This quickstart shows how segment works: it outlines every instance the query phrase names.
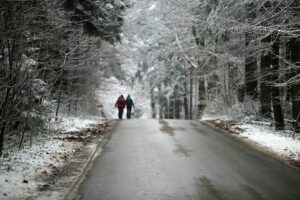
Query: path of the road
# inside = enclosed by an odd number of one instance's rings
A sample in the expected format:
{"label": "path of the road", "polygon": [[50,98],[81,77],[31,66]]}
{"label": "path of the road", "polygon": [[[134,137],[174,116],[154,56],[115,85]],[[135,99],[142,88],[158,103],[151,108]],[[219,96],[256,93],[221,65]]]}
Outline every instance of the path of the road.
{"label": "path of the road", "polygon": [[286,166],[280,162],[258,152],[230,137],[220,133],[196,121],[162,120],[122,120],[118,125],[104,149],[104,153],[98,157],[86,180],[83,184],[80,191],[83,200],[267,200],[300,200],[300,173]]}

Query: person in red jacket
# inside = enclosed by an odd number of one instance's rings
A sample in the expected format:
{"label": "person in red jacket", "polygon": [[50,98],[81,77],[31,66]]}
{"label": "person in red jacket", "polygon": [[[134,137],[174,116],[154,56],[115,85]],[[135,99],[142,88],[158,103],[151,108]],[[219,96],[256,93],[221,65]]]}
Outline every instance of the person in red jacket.
{"label": "person in red jacket", "polygon": [[118,99],[115,104],[115,107],[117,107],[119,112],[118,111],[118,115],[119,119],[122,119],[123,115],[123,111],[126,105],[126,102],[123,95],[120,95],[118,98]]}

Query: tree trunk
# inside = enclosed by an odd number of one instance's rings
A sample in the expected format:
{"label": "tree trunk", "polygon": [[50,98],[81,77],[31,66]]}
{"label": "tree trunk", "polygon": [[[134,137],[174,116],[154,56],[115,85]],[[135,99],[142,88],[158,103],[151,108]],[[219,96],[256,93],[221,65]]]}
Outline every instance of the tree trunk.
{"label": "tree trunk", "polygon": [[174,119],[174,113],[175,115],[174,111],[175,103],[174,96],[172,95],[169,100],[169,112],[168,116],[169,114],[169,119]]}
{"label": "tree trunk", "polygon": [[7,130],[7,125],[9,122],[7,119],[9,115],[8,112],[12,112],[9,107],[11,107],[8,105],[12,104],[9,102],[13,99],[13,95],[11,94],[14,88],[14,83],[13,76],[14,72],[13,67],[14,58],[13,49],[11,49],[13,45],[10,45],[10,43],[8,40],[7,45],[9,61],[9,72],[8,81],[9,83],[6,89],[4,100],[0,108],[0,125],[1,123],[0,132],[0,156],[2,155],[4,143],[6,128]]}
{"label": "tree trunk", "polygon": [[71,106],[72,104],[71,93],[72,92],[68,91],[68,116],[72,115],[71,114]]}
{"label": "tree trunk", "polygon": [[[300,119],[300,85],[299,81],[297,82],[292,84],[291,88],[292,106],[292,113],[294,124],[295,131],[298,133],[300,132],[299,117]],[[293,69],[293,76],[296,76],[300,74],[300,69],[299,71],[300,63],[300,40],[295,38],[290,41],[291,53],[291,60],[292,64],[296,65],[298,67]]]}
{"label": "tree trunk", "polygon": [[77,111],[78,107],[79,95],[77,90],[76,95],[76,97],[74,103],[74,116],[77,117]]}
{"label": "tree trunk", "polygon": [[156,117],[156,108],[155,103],[154,90],[152,87],[150,91],[151,99],[151,114],[152,112],[151,116],[154,120]]}
{"label": "tree trunk", "polygon": [[[255,34],[256,33],[252,32],[247,31],[245,35],[245,46],[246,50],[245,61],[245,94],[249,96],[253,99],[257,99],[257,81],[256,77],[257,69],[257,59],[255,53],[254,46],[251,41]],[[256,7],[254,3],[250,3],[246,4],[246,16],[249,21],[250,21],[256,18]]]}
{"label": "tree trunk", "polygon": [[58,119],[58,115],[61,101],[61,97],[63,84],[63,78],[64,68],[62,68],[61,76],[60,85],[58,100],[56,110],[55,117],[55,121],[59,120]]}
{"label": "tree trunk", "polygon": [[[283,130],[284,128],[284,118],[281,106],[280,95],[280,91],[278,87],[273,85],[272,88],[272,98],[273,110],[274,114],[275,126],[276,130]],[[274,33],[272,36],[272,42],[273,40],[272,49],[272,70],[271,68],[272,73],[271,78],[272,76],[272,84],[274,84],[278,81],[279,61],[279,34]]]}
{"label": "tree trunk", "polygon": [[[261,57],[261,79],[260,90],[261,88],[260,95],[260,101],[261,105],[260,112],[261,110],[261,115],[266,118],[272,118],[271,113],[272,113],[271,106],[271,92],[270,81],[270,77],[269,73],[271,69],[271,64],[272,58],[268,47],[263,53]],[[266,43],[270,44],[271,40],[271,36],[268,36],[268,37],[262,40],[262,42],[266,44]]]}
{"label": "tree trunk", "polygon": [[175,119],[180,119],[180,115],[181,103],[178,93],[178,85],[175,85],[174,91],[175,105],[175,109],[174,107],[175,111]]}
{"label": "tree trunk", "polygon": [[159,119],[163,119],[163,110],[165,106],[164,103],[161,89],[161,85],[159,85],[158,88],[158,97],[159,111]]}
{"label": "tree trunk", "polygon": [[6,127],[6,123],[4,121],[1,123],[0,136],[0,158],[2,155],[3,151],[4,139],[4,135]]}
{"label": "tree trunk", "polygon": [[187,80],[185,80],[184,83],[184,91],[185,89],[184,93],[185,91],[184,98],[184,109],[185,119],[189,119],[189,115],[187,114],[189,114],[188,107],[188,99],[187,94],[188,96]]}
{"label": "tree trunk", "polygon": [[257,69],[257,59],[252,48],[250,47],[251,35],[248,33],[246,33],[245,38],[246,51],[245,64],[245,89],[246,95],[250,96],[253,99],[257,98],[257,81],[256,77]]}
{"label": "tree trunk", "polygon": [[203,112],[206,105],[205,104],[205,92],[206,94],[205,87],[205,83],[204,79],[200,79],[199,81],[198,94],[198,114],[199,116],[197,117],[201,118]]}
{"label": "tree trunk", "polygon": [[[28,102],[29,101],[28,103],[29,105],[27,113],[26,118],[24,125],[24,127],[21,135],[21,139],[19,145],[19,151],[22,147],[22,146],[25,134],[28,124],[28,122],[31,110],[31,89],[30,91],[29,98]],[[31,144],[31,140],[30,138],[30,142]]]}
{"label": "tree trunk", "polygon": [[164,113],[164,117],[165,119],[169,119],[169,100],[167,97],[165,100]]}
{"label": "tree trunk", "polygon": [[193,85],[192,72],[194,71],[190,70],[190,81],[189,96],[189,119],[192,120],[193,118]]}
{"label": "tree trunk", "polygon": [[[287,39],[285,50],[285,57],[284,55],[285,60],[291,62],[291,43],[293,42]],[[285,71],[285,80],[286,82],[293,77],[293,73],[289,66],[289,63],[285,63],[285,67],[284,65]],[[291,85],[288,84],[284,89],[285,89],[285,98],[286,104],[290,104],[289,103],[291,100]]]}

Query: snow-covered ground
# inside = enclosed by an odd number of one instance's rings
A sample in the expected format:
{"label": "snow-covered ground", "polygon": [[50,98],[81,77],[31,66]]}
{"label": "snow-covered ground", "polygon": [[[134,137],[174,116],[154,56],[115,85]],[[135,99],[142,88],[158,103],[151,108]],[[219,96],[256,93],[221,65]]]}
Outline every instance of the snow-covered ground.
{"label": "snow-covered ground", "polygon": [[292,138],[293,132],[289,131],[275,131],[274,127],[270,126],[270,123],[252,121],[248,119],[237,122],[232,122],[229,117],[215,117],[205,115],[201,120],[213,122],[216,125],[223,128],[238,134],[237,136],[243,139],[243,138],[248,139],[253,142],[276,154],[284,160],[291,161],[300,162],[300,136],[299,134]]}
{"label": "snow-covered ground", "polygon": [[70,131],[79,131],[85,128],[91,127],[91,124],[99,124],[102,120],[96,117],[74,118],[63,117],[58,122],[52,123],[49,126],[52,130],[47,133],[42,133],[38,136],[34,137],[34,141],[31,147],[28,144],[20,150],[16,148],[5,151],[4,155],[0,159],[0,199],[8,199],[12,200],[23,199],[61,199],[65,192],[67,185],[65,187],[55,188],[64,184],[69,184],[76,176],[76,174],[70,174],[67,179],[59,183],[55,182],[56,180],[54,177],[59,173],[68,160],[68,158],[85,148],[92,150],[97,144],[90,144],[84,147],[82,143],[74,141],[62,140],[61,136]]}
{"label": "snow-covered ground", "polygon": [[85,128],[92,124],[95,124],[101,122],[102,118],[94,116],[76,117],[62,116],[64,117],[60,117],[57,123],[53,123],[49,124],[52,130],[54,129],[61,132],[66,132],[77,131],[81,129]]}
{"label": "snow-covered ground", "polygon": [[300,160],[300,137],[298,134],[297,136],[293,138],[292,135],[294,133],[287,131],[283,131],[277,132],[271,127],[262,125],[248,124],[240,124],[242,125],[237,125],[235,126],[245,131],[241,131],[240,136],[242,137],[246,137],[253,141],[254,141],[262,145],[273,152],[286,159]]}

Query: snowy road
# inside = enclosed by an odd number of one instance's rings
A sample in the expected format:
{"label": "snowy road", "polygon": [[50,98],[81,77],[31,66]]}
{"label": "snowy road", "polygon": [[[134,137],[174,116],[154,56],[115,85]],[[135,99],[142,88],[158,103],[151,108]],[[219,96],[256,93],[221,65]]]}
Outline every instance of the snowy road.
{"label": "snowy road", "polygon": [[193,121],[167,120],[124,120],[119,123],[112,136],[106,145],[101,156],[96,159],[95,163],[86,180],[81,187],[80,192],[83,200],[202,200],[263,200],[267,199],[274,200],[300,200],[300,173],[267,156],[257,152],[239,142],[204,125],[199,122]]}

